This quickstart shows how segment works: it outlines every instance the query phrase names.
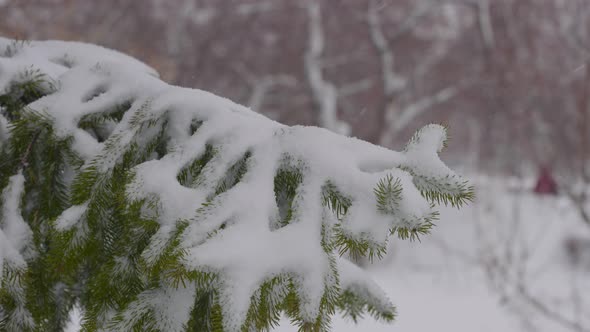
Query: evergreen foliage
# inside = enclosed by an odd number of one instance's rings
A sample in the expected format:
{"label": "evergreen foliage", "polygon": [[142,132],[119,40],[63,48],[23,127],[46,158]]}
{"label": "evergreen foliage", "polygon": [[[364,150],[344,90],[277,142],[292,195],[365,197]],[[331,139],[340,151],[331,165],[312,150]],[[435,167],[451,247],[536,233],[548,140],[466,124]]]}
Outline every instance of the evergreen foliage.
{"label": "evergreen foliage", "polygon": [[[439,161],[437,154],[445,143],[445,128],[428,125],[414,136],[402,154],[316,129],[282,126],[228,101],[206,93],[167,86],[134,61],[130,71],[99,57],[117,58],[126,66],[129,58],[87,45],[60,43],[44,49],[44,43],[20,43],[0,39],[0,49],[7,49],[0,58],[0,104],[0,280],[0,331],[61,331],[68,320],[68,313],[76,303],[84,310],[83,331],[266,331],[277,325],[282,312],[302,331],[329,331],[330,319],[337,309],[356,320],[365,313],[390,322],[396,316],[394,307],[361,271],[340,257],[344,255],[380,257],[385,253],[388,232],[411,240],[429,232],[437,215],[434,206],[441,203],[459,206],[473,198],[472,188]],[[240,266],[245,256],[233,257],[233,252],[257,253],[259,248],[271,248],[278,261],[267,262],[270,267],[244,280],[246,292],[237,289],[234,277],[258,266]],[[47,60],[64,53],[60,61],[35,62],[26,57],[27,52],[47,53]],[[49,77],[47,67],[60,65],[61,75]],[[297,247],[304,253],[319,253],[308,258],[298,257]],[[240,243],[231,242],[237,232],[244,235]],[[256,234],[263,218],[267,228]]]}

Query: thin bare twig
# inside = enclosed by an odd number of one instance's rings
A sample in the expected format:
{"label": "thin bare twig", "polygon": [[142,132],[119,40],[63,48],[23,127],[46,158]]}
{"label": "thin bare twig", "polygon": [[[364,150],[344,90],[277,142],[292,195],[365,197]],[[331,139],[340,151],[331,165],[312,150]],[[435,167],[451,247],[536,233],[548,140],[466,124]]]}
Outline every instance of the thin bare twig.
{"label": "thin bare twig", "polygon": [[581,332],[590,332],[590,330],[581,325],[581,323],[570,319],[564,316],[558,312],[550,308],[544,303],[535,297],[531,294],[529,292],[524,285],[520,283],[517,288],[517,292],[524,301],[528,304],[546,317],[559,324],[565,327],[574,331]]}
{"label": "thin bare twig", "polygon": [[34,134],[33,139],[29,143],[25,152],[20,161],[20,166],[18,167],[22,170],[24,170],[28,165],[28,157],[32,148],[39,136],[41,132],[40,130]]}

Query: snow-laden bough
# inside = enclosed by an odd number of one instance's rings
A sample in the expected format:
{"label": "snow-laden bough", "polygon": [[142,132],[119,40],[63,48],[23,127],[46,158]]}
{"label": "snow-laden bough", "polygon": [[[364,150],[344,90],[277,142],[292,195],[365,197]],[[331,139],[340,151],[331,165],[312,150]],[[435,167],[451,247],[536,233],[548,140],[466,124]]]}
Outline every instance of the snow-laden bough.
{"label": "snow-laden bough", "polygon": [[[345,258],[349,255],[381,256],[391,235],[410,239],[428,231],[437,215],[435,205],[442,202],[459,205],[472,198],[472,189],[437,157],[447,141],[445,127],[430,124],[417,132],[401,153],[315,127],[285,126],[226,99],[203,91],[176,87],[161,81],[154,70],[128,56],[92,45],[56,41],[23,43],[0,38],[0,187],[4,190],[0,223],[0,266],[9,266],[2,274],[4,287],[13,268],[26,269],[39,261],[58,271],[47,287],[65,284],[79,292],[60,292],[66,310],[79,300],[84,310],[84,328],[102,330],[217,331],[264,330],[276,325],[282,312],[303,330],[323,330],[329,326],[329,318],[337,308],[355,318],[367,311],[378,318],[392,320],[396,311],[379,287]],[[4,305],[12,295],[0,293],[0,322],[16,324],[20,316],[39,327],[59,314],[40,309],[35,303]],[[34,273],[20,279],[18,287],[25,289],[36,286]],[[57,195],[46,194],[58,185]]]}

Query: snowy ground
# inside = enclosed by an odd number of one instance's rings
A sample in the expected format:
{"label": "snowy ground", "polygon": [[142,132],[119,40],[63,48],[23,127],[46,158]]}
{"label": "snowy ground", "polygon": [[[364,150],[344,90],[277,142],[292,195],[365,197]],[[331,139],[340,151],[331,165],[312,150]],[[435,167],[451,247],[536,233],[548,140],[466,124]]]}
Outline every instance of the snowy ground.
{"label": "snowy ground", "polygon": [[[571,236],[590,239],[590,227],[584,225],[573,208],[564,198],[540,197],[530,194],[523,185],[482,178],[476,181],[478,199],[474,204],[460,211],[449,208],[443,210],[438,226],[431,235],[423,238],[421,243],[415,242],[396,241],[391,250],[391,257],[369,268],[375,279],[388,293],[398,308],[398,318],[394,324],[379,323],[370,318],[364,319],[357,325],[339,316],[334,318],[333,331],[339,332],[360,331],[389,331],[418,332],[424,331],[487,332],[537,331],[542,332],[577,331],[590,331],[590,267],[572,266],[566,254],[564,240]],[[296,331],[286,319],[276,331],[287,332]]]}

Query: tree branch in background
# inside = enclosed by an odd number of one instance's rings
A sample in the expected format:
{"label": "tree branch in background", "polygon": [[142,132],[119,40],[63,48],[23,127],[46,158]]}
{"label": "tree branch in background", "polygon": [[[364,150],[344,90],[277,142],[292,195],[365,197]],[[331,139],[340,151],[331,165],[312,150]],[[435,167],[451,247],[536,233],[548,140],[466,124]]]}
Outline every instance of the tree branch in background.
{"label": "tree branch in background", "polygon": [[248,70],[245,65],[241,64],[234,67],[235,71],[246,81],[251,88],[251,93],[246,105],[253,110],[260,112],[265,102],[268,93],[274,88],[278,86],[293,87],[297,85],[297,79],[291,75],[283,74],[276,74],[259,77]]}
{"label": "tree branch in background", "polygon": [[396,40],[402,37],[407,33],[411,32],[421,21],[425,17],[430,14],[435,7],[441,5],[446,1],[438,0],[426,0],[419,3],[417,8],[410,13],[405,19],[400,26],[392,36],[392,40]]}
{"label": "tree branch in background", "polygon": [[426,96],[405,107],[399,114],[395,114],[395,112],[390,112],[393,117],[391,124],[391,130],[395,133],[408,126],[410,122],[427,111],[434,106],[447,101],[457,95],[460,90],[460,86],[457,85],[444,88],[432,95]]}
{"label": "tree branch in background", "polygon": [[337,118],[337,101],[338,93],[334,84],[325,80],[322,71],[322,62],[321,58],[324,48],[324,34],[322,26],[321,10],[320,3],[313,1],[309,1],[304,5],[308,15],[308,45],[304,61],[305,71],[306,77],[312,93],[313,99],[317,109],[318,117],[318,124],[323,127],[338,133],[346,135],[350,133],[350,126]]}
{"label": "tree branch in background", "polygon": [[569,198],[571,202],[577,210],[583,222],[589,226],[590,226],[590,215],[586,209],[587,199],[587,193],[585,188],[587,188],[588,184],[587,182],[584,182],[580,188],[566,188],[566,193]]}
{"label": "tree branch in background", "polygon": [[493,49],[495,45],[495,40],[493,27],[491,22],[490,9],[490,5],[489,0],[479,0],[476,4],[478,15],[478,20],[480,32],[485,46],[489,49]]}
{"label": "tree branch in background", "polygon": [[[385,36],[379,14],[381,8],[374,2],[370,2],[367,12],[367,17],[370,39],[378,53],[380,59],[384,101],[380,111],[383,119],[380,130],[381,134],[379,140],[380,144],[388,145],[403,128],[410,124],[412,120],[423,114],[434,106],[447,101],[457,95],[462,84],[446,87],[441,89],[432,95],[425,96],[404,107],[397,105],[399,95],[407,85],[408,79],[397,73],[394,68],[394,52]],[[393,40],[396,40],[416,27],[420,22],[435,6],[440,5],[442,1],[427,1],[420,4],[409,15],[394,34]],[[447,49],[443,49],[428,57],[416,72],[421,77],[447,53]]]}
{"label": "tree branch in background", "polygon": [[519,296],[519,300],[522,300],[545,317],[553,321],[566,328],[576,332],[590,332],[590,329],[585,327],[578,321],[568,318],[558,311],[554,310],[548,305],[543,301],[532,295],[525,285],[521,281],[516,288],[517,294]]}
{"label": "tree branch in background", "polygon": [[[525,208],[525,192],[521,190],[510,194],[511,211],[505,218],[495,219],[502,214],[497,210],[506,208],[492,204],[478,208],[485,212],[475,211],[474,219],[476,227],[476,237],[479,244],[479,264],[483,269],[489,284],[492,289],[499,297],[501,303],[510,306],[510,311],[515,314],[528,329],[532,331],[538,330],[533,324],[536,315],[554,323],[572,332],[590,332],[590,327],[576,315],[582,304],[569,299],[559,296],[559,301],[566,302],[572,305],[560,306],[552,305],[558,301],[552,298],[559,290],[550,289],[551,294],[544,294],[534,291],[535,281],[543,277],[545,266],[536,265],[533,260],[539,249],[539,244],[552,232],[547,222],[538,225],[533,235],[527,225],[526,218],[530,218]],[[583,290],[574,282],[562,285],[571,294],[578,294]],[[495,223],[493,231],[489,225],[483,225],[486,221]],[[491,214],[496,217],[486,220],[484,216]]]}
{"label": "tree branch in background", "polygon": [[379,54],[381,66],[381,74],[383,82],[383,88],[386,98],[388,98],[405,87],[406,81],[402,76],[397,74],[394,69],[394,54],[389,45],[382,30],[379,14],[379,9],[375,3],[371,2],[367,11],[367,20],[369,27],[369,34],[372,42]]}
{"label": "tree branch in background", "polygon": [[492,23],[491,14],[491,6],[489,0],[455,0],[453,1],[449,0],[449,2],[454,2],[458,4],[461,4],[475,8],[479,32],[483,41],[485,47],[489,50],[495,48],[495,35]]}
{"label": "tree branch in background", "polygon": [[398,133],[403,129],[410,125],[413,120],[424,114],[435,106],[448,101],[453,98],[462,90],[466,83],[459,84],[444,88],[431,95],[428,95],[421,98],[400,110],[398,110],[393,102],[391,102],[386,110],[385,119],[387,126],[383,129],[382,138],[382,144],[393,141]]}
{"label": "tree branch in background", "polygon": [[369,78],[365,78],[356,82],[349,83],[343,86],[338,89],[338,97],[345,97],[359,93],[367,90],[371,88],[374,83],[373,79]]}

